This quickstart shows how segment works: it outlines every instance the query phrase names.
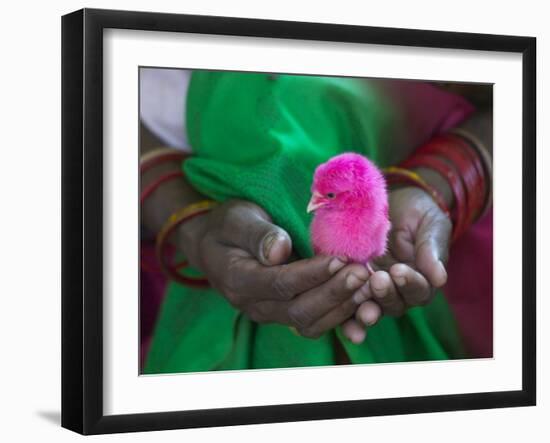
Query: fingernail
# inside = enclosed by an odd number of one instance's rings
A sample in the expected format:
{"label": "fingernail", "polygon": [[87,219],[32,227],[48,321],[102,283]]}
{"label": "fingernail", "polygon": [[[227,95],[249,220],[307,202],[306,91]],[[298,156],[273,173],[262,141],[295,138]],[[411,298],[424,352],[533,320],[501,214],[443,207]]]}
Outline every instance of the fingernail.
{"label": "fingernail", "polygon": [[366,326],[373,326],[377,321],[379,316],[377,312],[373,309],[368,309],[370,310],[366,310],[363,316],[362,320],[365,322]]}
{"label": "fingernail", "polygon": [[264,260],[268,261],[269,259],[269,254],[272,247],[274,243],[278,236],[278,234],[274,232],[267,235],[264,240],[262,248],[262,252]]}
{"label": "fingernail", "polygon": [[397,286],[404,286],[406,284],[406,280],[405,278],[401,276],[396,276],[398,277],[394,277],[394,281]]}
{"label": "fingernail", "polygon": [[349,290],[353,290],[359,288],[364,282],[364,280],[362,280],[353,273],[350,273],[346,278],[346,288]]}
{"label": "fingernail", "polygon": [[442,272],[446,279],[447,275],[447,272],[445,267],[443,263],[441,262],[443,261],[439,261],[439,265]]}
{"label": "fingernail", "polygon": [[384,285],[380,286],[375,286],[377,285],[371,284],[372,288],[375,293],[375,295],[377,298],[381,298],[385,297],[387,293],[387,289]]}
{"label": "fingernail", "polygon": [[440,272],[442,277],[441,280],[437,286],[443,286],[447,281],[448,275],[444,265],[441,261],[438,261],[439,267],[439,272]]}
{"label": "fingernail", "polygon": [[330,261],[328,269],[330,274],[334,274],[335,273],[341,269],[347,264],[339,258],[334,258]]}
{"label": "fingernail", "polygon": [[354,331],[351,335],[350,341],[355,344],[359,344],[363,342],[366,337],[366,332],[364,331]]}

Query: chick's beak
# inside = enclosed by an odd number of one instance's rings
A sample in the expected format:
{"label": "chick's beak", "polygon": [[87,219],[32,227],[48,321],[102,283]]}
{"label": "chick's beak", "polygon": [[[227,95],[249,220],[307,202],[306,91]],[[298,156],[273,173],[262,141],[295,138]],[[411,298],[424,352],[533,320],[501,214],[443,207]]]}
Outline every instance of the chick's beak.
{"label": "chick's beak", "polygon": [[321,194],[316,191],[315,191],[312,196],[308,204],[307,209],[307,213],[309,213],[325,205],[327,202]]}

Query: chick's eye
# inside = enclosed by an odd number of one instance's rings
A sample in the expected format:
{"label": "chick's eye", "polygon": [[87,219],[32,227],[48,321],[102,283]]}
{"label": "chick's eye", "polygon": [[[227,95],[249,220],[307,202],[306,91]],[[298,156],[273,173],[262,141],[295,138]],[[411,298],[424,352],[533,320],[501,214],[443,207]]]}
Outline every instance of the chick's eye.
{"label": "chick's eye", "polygon": [[326,196],[327,198],[331,199],[335,198],[335,194],[331,192],[329,193],[327,193]]}

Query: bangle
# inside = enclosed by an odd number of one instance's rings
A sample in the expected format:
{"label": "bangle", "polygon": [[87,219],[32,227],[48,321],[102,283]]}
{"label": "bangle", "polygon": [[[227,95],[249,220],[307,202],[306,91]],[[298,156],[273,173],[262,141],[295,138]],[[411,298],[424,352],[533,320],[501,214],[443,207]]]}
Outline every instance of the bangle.
{"label": "bangle", "polygon": [[472,209],[470,213],[470,218],[469,222],[472,223],[479,219],[488,194],[486,175],[480,158],[476,151],[462,138],[453,134],[449,134],[448,137],[455,140],[454,141],[463,148],[456,151],[465,157],[465,163],[468,163],[473,166],[473,169],[470,165],[470,175],[474,176],[475,184],[471,188],[470,196]]}
{"label": "bangle", "polygon": [[472,133],[461,128],[455,128],[448,131],[467,143],[474,150],[481,162],[485,177],[486,193],[484,203],[478,218],[480,218],[487,213],[492,203],[493,188],[492,183],[493,174],[492,159],[491,155],[482,141]]}
{"label": "bangle", "polygon": [[399,184],[399,183],[411,185],[420,188],[426,192],[431,196],[442,211],[448,216],[450,216],[449,210],[440,192],[423,180],[417,173],[401,167],[391,166],[393,167],[388,167],[383,170],[388,184]]}
{"label": "bangle", "polygon": [[[181,161],[185,160],[187,156],[182,152],[172,148],[158,148],[143,154],[140,158],[140,174],[143,174],[152,168],[160,164],[171,161]],[[143,204],[146,199],[162,184],[177,177],[182,177],[183,173],[180,171],[173,171],[159,177],[146,187],[140,195],[140,204]]]}
{"label": "bangle", "polygon": [[[152,250],[149,250],[142,240],[140,251],[141,249],[140,260],[140,266],[141,270],[145,272],[159,274],[164,274],[160,267],[156,258],[156,254],[154,242]],[[167,244],[164,251],[169,257],[173,257],[175,253],[175,248],[171,244]],[[179,271],[179,270],[183,269],[189,265],[185,259],[180,262],[175,264],[175,269]]]}
{"label": "bangle", "polygon": [[463,182],[454,168],[441,158],[424,154],[423,156],[414,156],[404,162],[403,166],[414,168],[420,168],[424,167],[432,169],[443,177],[448,183],[453,193],[455,201],[455,206],[450,218],[453,220],[453,232],[452,237],[453,241],[460,235],[467,225],[467,214],[466,207],[468,203],[466,199],[466,189]]}
{"label": "bangle", "polygon": [[455,134],[446,134],[437,136],[421,147],[409,158],[400,165],[406,168],[429,168],[443,177],[449,185],[453,193],[455,204],[451,216],[453,223],[452,241],[456,240],[473,222],[479,218],[487,204],[488,194],[487,172],[483,165],[483,161],[477,151],[463,138]]}
{"label": "bangle", "polygon": [[472,147],[464,138],[454,134],[447,134],[447,138],[449,138],[460,145],[463,148],[456,151],[465,156],[473,165],[476,173],[479,178],[483,180],[486,174],[485,173],[480,156],[477,153]]}
{"label": "bangle", "polygon": [[186,276],[177,271],[180,266],[171,265],[167,262],[166,257],[165,250],[167,246],[167,241],[169,237],[179,225],[199,215],[209,211],[218,204],[211,200],[205,200],[191,204],[176,211],[169,217],[166,223],[157,235],[156,246],[156,254],[159,265],[166,276],[178,282],[189,286],[200,287],[204,287],[209,286],[208,280],[202,277],[192,277]]}
{"label": "bangle", "polygon": [[429,154],[443,157],[447,161],[455,168],[463,183],[466,191],[466,203],[467,209],[465,229],[478,218],[481,213],[487,194],[486,176],[479,157],[463,139],[453,134],[438,136],[418,150],[414,157],[421,157]]}
{"label": "bangle", "polygon": [[143,204],[146,199],[162,184],[166,182],[174,179],[179,177],[183,177],[183,171],[173,171],[159,177],[151,183],[145,187],[143,191],[140,196],[140,204]]}
{"label": "bangle", "polygon": [[466,191],[466,216],[468,225],[473,222],[479,217],[486,194],[485,175],[479,158],[476,154],[464,140],[454,135],[437,136],[432,141],[421,148],[413,158],[420,162],[427,155],[442,157],[455,169],[463,184]]}
{"label": "bangle", "polygon": [[148,170],[159,164],[170,161],[180,161],[184,160],[188,156],[182,152],[172,148],[158,148],[143,154],[140,158],[140,173],[143,174]]}

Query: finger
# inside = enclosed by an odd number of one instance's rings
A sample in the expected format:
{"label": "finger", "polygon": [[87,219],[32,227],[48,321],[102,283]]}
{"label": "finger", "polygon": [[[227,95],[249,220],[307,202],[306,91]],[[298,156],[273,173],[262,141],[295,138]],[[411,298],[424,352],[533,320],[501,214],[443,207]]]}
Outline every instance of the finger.
{"label": "finger", "polygon": [[292,243],[289,235],[286,231],[272,223],[270,217],[258,206],[248,202],[235,202],[226,210],[220,234],[220,240],[225,243],[242,249],[248,252],[264,265],[274,265],[284,263],[289,257],[292,251]]}
{"label": "finger", "polygon": [[369,276],[367,269],[363,265],[353,264],[347,266],[339,271],[335,276],[323,284],[297,296],[290,306],[288,311],[290,323],[298,329],[301,333],[335,308],[346,301],[350,301],[357,307],[352,298],[353,294],[366,282]]}
{"label": "finger", "polygon": [[431,300],[433,293],[431,286],[424,276],[410,267],[404,264],[394,264],[390,269],[390,275],[400,295],[408,306],[414,306],[425,305]]}
{"label": "finger", "polygon": [[358,289],[356,290],[352,297],[357,306],[358,305],[359,305],[368,300],[368,299],[372,297],[372,291],[370,291],[370,283],[368,279],[367,282],[362,286]]}
{"label": "finger", "polygon": [[445,285],[447,281],[447,273],[444,264],[439,258],[434,243],[429,241],[426,241],[419,246],[416,253],[416,265],[418,269],[428,280],[430,284],[437,288],[439,288]]}
{"label": "finger", "polygon": [[371,277],[369,281],[370,282],[369,287],[375,301],[379,304],[382,309],[383,313],[392,316],[401,316],[405,311],[405,305],[396,289],[390,276],[386,271],[376,271]]}
{"label": "finger", "polygon": [[379,304],[373,301],[369,300],[361,304],[357,310],[355,316],[355,318],[358,322],[366,327],[370,327],[375,325],[378,321],[382,315],[382,310]]}
{"label": "finger", "polygon": [[264,301],[261,301],[247,305],[242,308],[242,312],[248,316],[253,321],[260,324],[273,323],[286,324],[287,315],[286,314],[289,302],[282,302],[268,300]]}
{"label": "finger", "polygon": [[265,300],[276,300],[281,301],[290,300],[297,295],[323,284],[347,264],[339,258],[324,256],[317,256],[309,259],[299,260],[288,264],[268,267],[262,265],[255,260],[246,255],[244,251],[233,249],[231,258],[227,259],[226,273],[230,291],[241,295],[243,302]]}
{"label": "finger", "polygon": [[422,226],[420,227],[415,240],[415,262],[418,269],[428,280],[431,285],[438,288],[444,285],[447,280],[447,273],[443,263],[447,258],[451,229],[451,224],[447,217],[441,214],[435,216]]}
{"label": "finger", "polygon": [[310,338],[318,338],[324,333],[343,323],[353,315],[357,309],[357,305],[352,299],[348,299],[334,308],[311,325],[299,331],[301,335]]}
{"label": "finger", "polygon": [[360,324],[356,319],[351,319],[342,324],[342,332],[352,343],[357,344],[362,343],[365,339],[367,333],[364,326]]}

